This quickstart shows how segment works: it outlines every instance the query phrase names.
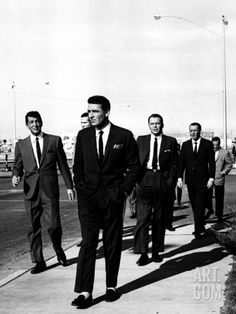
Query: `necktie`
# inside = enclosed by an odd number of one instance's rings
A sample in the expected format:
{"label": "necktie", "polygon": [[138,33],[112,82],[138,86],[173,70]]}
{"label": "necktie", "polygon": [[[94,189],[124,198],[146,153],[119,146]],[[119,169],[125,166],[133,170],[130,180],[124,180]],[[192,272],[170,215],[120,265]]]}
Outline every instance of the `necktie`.
{"label": "necktie", "polygon": [[154,144],[153,155],[152,164],[152,168],[153,170],[157,170],[157,139],[155,136]]}
{"label": "necktie", "polygon": [[38,162],[40,165],[41,155],[41,151],[39,143],[39,140],[37,136],[36,138],[36,150],[37,152]]}
{"label": "necktie", "polygon": [[104,132],[102,131],[100,131],[99,134],[99,160],[101,164],[103,160],[103,140],[102,136]]}
{"label": "necktie", "polygon": [[197,156],[197,143],[195,140],[194,145],[195,145],[194,148],[194,153],[193,151],[194,155],[194,159],[196,160]]}

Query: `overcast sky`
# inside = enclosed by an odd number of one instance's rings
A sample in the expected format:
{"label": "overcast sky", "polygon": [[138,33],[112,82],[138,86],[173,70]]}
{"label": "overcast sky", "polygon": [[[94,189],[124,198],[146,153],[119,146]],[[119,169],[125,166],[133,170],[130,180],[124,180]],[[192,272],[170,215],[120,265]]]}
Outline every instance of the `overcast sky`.
{"label": "overcast sky", "polygon": [[[222,38],[223,23],[220,17],[224,14],[229,22],[226,32],[228,118],[228,134],[236,136],[236,126],[235,122],[236,112],[236,5],[235,0],[122,0],[118,1],[112,0],[1,0],[0,5],[0,67],[1,71],[0,80],[0,138],[13,138],[14,132],[12,81],[15,83],[16,127],[18,137],[26,137],[28,132],[24,125],[24,114],[30,110],[38,110],[42,115],[45,132],[61,135],[67,132],[76,134],[80,126],[80,114],[87,110],[87,98],[95,94],[102,94],[110,99],[112,106],[110,118],[113,123],[131,129],[135,135],[147,132],[147,117],[154,112],[163,115],[165,126],[164,130],[167,134],[186,131],[190,122],[197,121],[201,123],[204,130],[210,130],[221,136],[223,130],[223,93]],[[154,15],[175,16],[162,18],[158,21],[153,18]]]}

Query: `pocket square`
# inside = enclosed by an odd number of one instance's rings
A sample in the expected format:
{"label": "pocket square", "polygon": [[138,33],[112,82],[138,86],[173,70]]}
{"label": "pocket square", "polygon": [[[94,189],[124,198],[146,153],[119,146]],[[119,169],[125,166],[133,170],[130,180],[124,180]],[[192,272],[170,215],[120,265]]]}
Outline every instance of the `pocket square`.
{"label": "pocket square", "polygon": [[167,149],[165,150],[163,151],[165,152],[171,152],[171,149]]}
{"label": "pocket square", "polygon": [[122,149],[124,145],[122,144],[114,144],[113,149]]}

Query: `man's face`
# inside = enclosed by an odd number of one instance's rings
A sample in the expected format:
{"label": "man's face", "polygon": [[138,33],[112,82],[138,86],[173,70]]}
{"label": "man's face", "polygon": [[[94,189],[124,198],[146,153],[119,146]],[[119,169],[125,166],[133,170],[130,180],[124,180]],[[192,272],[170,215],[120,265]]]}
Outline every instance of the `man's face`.
{"label": "man's face", "polygon": [[101,105],[97,104],[88,104],[88,108],[89,120],[90,118],[91,125],[96,127],[101,128],[108,117],[109,116],[109,112],[105,112],[101,107]]}
{"label": "man's face", "polygon": [[160,118],[158,117],[151,117],[148,124],[151,132],[153,135],[158,136],[162,133],[163,126],[164,126]]}
{"label": "man's face", "polygon": [[189,130],[190,136],[193,140],[197,141],[200,137],[200,133],[201,133],[199,128],[198,125],[190,125]]}
{"label": "man's face", "polygon": [[32,134],[36,136],[38,136],[41,132],[42,124],[38,118],[30,117],[28,117],[28,119],[27,126],[31,133]]}
{"label": "man's face", "polygon": [[214,151],[218,151],[220,149],[220,145],[219,141],[214,141],[212,142],[213,144]]}
{"label": "man's face", "polygon": [[90,122],[89,117],[81,117],[81,125],[82,129],[87,128],[91,126]]}

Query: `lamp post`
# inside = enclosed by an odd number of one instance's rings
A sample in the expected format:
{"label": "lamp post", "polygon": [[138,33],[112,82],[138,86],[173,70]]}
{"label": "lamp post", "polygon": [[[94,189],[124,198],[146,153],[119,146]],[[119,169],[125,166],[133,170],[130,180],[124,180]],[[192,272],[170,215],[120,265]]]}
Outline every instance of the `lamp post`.
{"label": "lamp post", "polygon": [[[13,112],[14,128],[14,146],[17,140],[16,123],[16,85],[15,81],[13,81],[11,86],[13,93]],[[50,83],[47,81],[42,84],[46,85],[49,85]]]}
{"label": "lamp post", "polygon": [[191,20],[178,16],[158,15],[157,15],[153,17],[155,20],[159,20],[162,18],[172,18],[182,20],[186,22],[190,23],[214,35],[222,40],[223,50],[223,113],[224,111],[223,118],[223,132],[224,146],[226,150],[227,148],[227,90],[226,69],[226,53],[225,32],[225,26],[228,25],[228,21],[225,19],[224,15],[222,16],[223,28],[223,36],[220,35],[214,32]]}

